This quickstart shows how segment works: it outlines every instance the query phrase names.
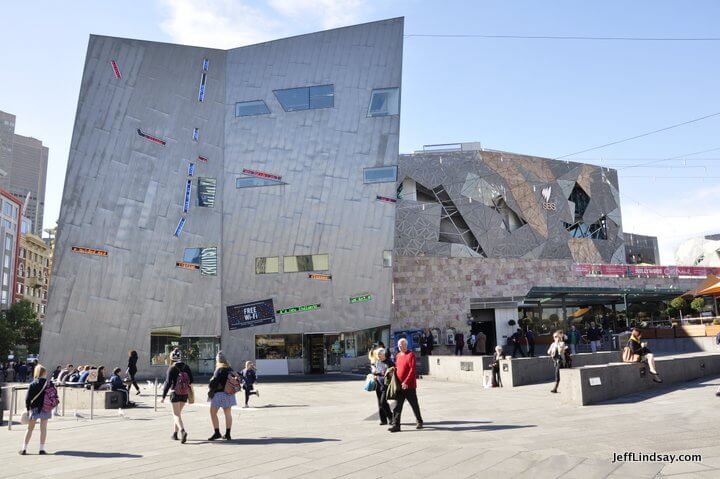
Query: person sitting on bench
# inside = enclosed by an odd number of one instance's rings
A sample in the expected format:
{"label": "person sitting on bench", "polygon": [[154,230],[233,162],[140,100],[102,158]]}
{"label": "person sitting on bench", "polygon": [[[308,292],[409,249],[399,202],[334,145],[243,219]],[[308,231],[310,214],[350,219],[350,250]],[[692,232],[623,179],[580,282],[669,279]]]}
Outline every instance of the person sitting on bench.
{"label": "person sitting on bench", "polygon": [[113,370],[113,374],[110,379],[111,389],[113,391],[119,391],[124,395],[124,399],[122,407],[134,407],[136,404],[130,401],[129,400],[129,391],[125,385],[123,380],[120,376],[121,368],[117,367]]}
{"label": "person sitting on bench", "polygon": [[647,361],[650,371],[653,376],[653,382],[662,383],[662,380],[657,372],[653,353],[648,348],[646,342],[640,342],[642,335],[640,330],[635,327],[632,331],[627,347],[630,348],[631,357],[629,362],[636,362]]}

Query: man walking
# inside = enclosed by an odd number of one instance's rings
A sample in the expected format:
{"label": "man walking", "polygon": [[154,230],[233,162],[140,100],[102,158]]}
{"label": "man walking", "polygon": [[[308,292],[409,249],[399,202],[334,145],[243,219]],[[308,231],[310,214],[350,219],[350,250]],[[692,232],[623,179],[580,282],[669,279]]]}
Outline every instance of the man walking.
{"label": "man walking", "polygon": [[525,357],[525,353],[524,353],[521,345],[522,339],[522,331],[519,327],[516,332],[509,338],[513,346],[512,357],[515,358],[518,351],[522,357]]}
{"label": "man walking", "polygon": [[587,338],[590,343],[591,347],[591,352],[596,353],[600,346],[600,340],[602,336],[601,330],[597,327],[595,322],[591,320],[590,327],[587,332]]}
{"label": "man walking", "polygon": [[575,325],[571,325],[571,329],[567,333],[570,350],[571,354],[574,355],[576,354],[577,345],[579,344],[580,340],[580,333],[576,329]]}
{"label": "man walking", "polygon": [[455,336],[455,355],[458,356],[462,356],[463,354],[463,349],[465,345],[464,337],[463,333],[456,333]]}
{"label": "man walking", "polygon": [[534,357],[535,347],[535,341],[534,332],[529,326],[526,332],[526,337],[528,345],[528,356],[530,357]]}
{"label": "man walking", "polygon": [[435,339],[431,329],[427,328],[425,347],[426,355],[431,357],[434,346]]}
{"label": "man walking", "polygon": [[416,361],[414,353],[407,348],[407,340],[403,338],[398,341],[399,351],[395,358],[396,371],[397,379],[400,384],[400,388],[397,392],[396,400],[397,404],[393,412],[393,421],[392,426],[388,429],[391,433],[400,431],[401,417],[402,410],[405,400],[409,401],[416,419],[416,429],[422,429],[423,425],[423,421],[421,415],[416,392],[417,385],[416,380]]}

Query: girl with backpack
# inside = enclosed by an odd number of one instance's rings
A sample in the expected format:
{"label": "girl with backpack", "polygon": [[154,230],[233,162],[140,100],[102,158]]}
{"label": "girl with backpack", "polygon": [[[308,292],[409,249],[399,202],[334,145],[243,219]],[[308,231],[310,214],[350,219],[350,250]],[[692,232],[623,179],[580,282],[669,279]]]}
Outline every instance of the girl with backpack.
{"label": "girl with backpack", "polygon": [[45,446],[47,435],[47,422],[52,416],[52,411],[59,403],[56,387],[47,378],[47,372],[46,368],[38,364],[34,370],[34,379],[28,389],[25,400],[26,412],[21,419],[21,423],[27,421],[28,427],[24,439],[23,446],[19,453],[21,455],[27,455],[27,448],[37,421],[40,420],[40,444],[39,455],[46,455]]}
{"label": "girl with backpack", "polygon": [[[211,403],[210,412],[214,433],[208,440],[211,441],[222,438],[226,440],[231,440],[232,415],[231,407],[236,405],[236,400],[235,395],[241,388],[241,377],[233,371],[223,352],[219,351],[216,357],[216,368],[209,384],[208,396]],[[220,435],[219,422],[217,415],[219,409],[223,409],[225,417],[226,431],[224,436]]]}
{"label": "girl with backpack", "polygon": [[[172,352],[170,358],[173,364],[168,368],[161,401],[163,403],[169,391],[172,391],[170,399],[173,411],[174,431],[171,437],[172,440],[180,440],[184,444],[187,440],[187,433],[184,427],[181,414],[183,409],[191,394],[191,385],[193,381],[192,373],[188,365],[183,362],[182,353],[177,347]],[[178,431],[180,434],[180,439],[178,436]]]}
{"label": "girl with backpack", "polygon": [[245,394],[245,402],[244,409],[249,407],[248,403],[250,395],[255,395],[259,397],[259,393],[257,390],[253,390],[255,382],[257,381],[257,377],[255,368],[254,364],[250,361],[246,361],[245,365],[245,369],[241,370],[241,374],[243,381],[243,387]]}

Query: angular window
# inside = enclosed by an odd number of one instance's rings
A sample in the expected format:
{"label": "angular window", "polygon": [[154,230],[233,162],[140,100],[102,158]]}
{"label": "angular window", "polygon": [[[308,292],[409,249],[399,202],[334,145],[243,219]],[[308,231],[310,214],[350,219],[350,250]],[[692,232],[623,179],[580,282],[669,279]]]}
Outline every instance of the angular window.
{"label": "angular window", "polygon": [[203,102],[204,102],[205,90],[207,73],[202,73],[201,78],[198,96],[198,101]]}
{"label": "angular window", "polygon": [[201,248],[186,248],[184,252],[183,262],[200,265],[201,257]]}
{"label": "angular window", "polygon": [[329,271],[329,256],[326,254],[320,254],[318,255],[310,255],[288,256],[283,256],[283,268],[285,273],[298,272],[323,271]]}
{"label": "angular window", "polygon": [[200,255],[200,271],[202,275],[217,275],[217,247],[209,247],[207,248],[202,248]]}
{"label": "angular window", "polygon": [[320,86],[275,90],[273,91],[278,101],[286,112],[313,109],[332,108],[334,105],[334,85],[322,85]]}
{"label": "angular window", "polygon": [[368,117],[384,116],[395,115],[399,115],[399,103],[400,97],[399,88],[388,88],[384,89],[376,89],[372,91],[371,99],[368,111]]}
{"label": "angular window", "polygon": [[397,179],[397,166],[386,166],[384,167],[365,168],[363,171],[363,180],[365,184],[391,182],[395,182]]}
{"label": "angular window", "polygon": [[198,205],[201,207],[214,207],[217,186],[217,182],[216,178],[198,178]]}
{"label": "angular window", "polygon": [[199,139],[199,128],[194,128],[193,133],[193,139],[194,141],[198,141]]}
{"label": "angular window", "polygon": [[383,267],[392,267],[392,251],[390,250],[387,250],[383,251]]}
{"label": "angular window", "polygon": [[276,180],[266,178],[262,178],[251,176],[245,177],[240,177],[236,179],[236,188],[242,188],[257,187],[266,186],[285,185],[286,183]]}
{"label": "angular window", "polygon": [[255,259],[255,264],[256,274],[264,274],[279,273],[279,257],[260,257]]}
{"label": "angular window", "polygon": [[235,105],[235,116],[237,117],[250,116],[261,115],[270,113],[270,111],[266,104],[263,100],[258,100],[254,101],[237,102]]}

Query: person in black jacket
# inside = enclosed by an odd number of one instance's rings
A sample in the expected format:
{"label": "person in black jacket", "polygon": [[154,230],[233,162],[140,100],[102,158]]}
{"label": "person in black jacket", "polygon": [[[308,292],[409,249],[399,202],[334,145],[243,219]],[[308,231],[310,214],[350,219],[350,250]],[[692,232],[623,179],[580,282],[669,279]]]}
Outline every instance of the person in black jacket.
{"label": "person in black jacket", "polygon": [[432,355],[432,351],[434,347],[435,341],[435,339],[431,329],[427,328],[425,347],[426,354],[427,356],[431,356]]}
{"label": "person in black jacket", "polygon": [[631,348],[632,354],[638,358],[638,361],[647,361],[650,371],[653,376],[653,381],[659,383],[663,382],[656,370],[656,365],[654,360],[654,356],[647,346],[647,342],[641,342],[641,331],[635,327],[631,333],[627,346]]}
{"label": "person in black jacket", "polygon": [[128,354],[129,356],[128,360],[127,373],[130,379],[130,384],[136,388],[136,394],[140,396],[140,389],[135,379],[135,376],[137,372],[137,368],[138,354],[135,350],[130,350]]}
{"label": "person in black jacket", "polygon": [[379,348],[374,351],[374,362],[372,365],[372,372],[376,381],[376,392],[380,422],[380,425],[386,425],[392,421],[392,412],[387,400],[387,387],[385,384],[385,378],[388,368],[395,366],[392,360],[386,357],[386,352],[384,348]]}
{"label": "person in black jacket", "polygon": [[122,407],[133,407],[137,405],[130,401],[129,398],[130,394],[124,382],[120,376],[121,372],[122,371],[120,367],[116,367],[113,371],[113,373],[110,379],[110,389],[113,391],[117,391],[123,394],[124,398]]}
{"label": "person in black jacket", "polygon": [[26,455],[27,448],[37,421],[40,420],[40,445],[39,454],[43,455],[46,454],[45,447],[47,436],[47,422],[52,416],[52,411],[43,411],[46,389],[54,387],[51,382],[47,380],[47,370],[41,365],[37,365],[34,370],[34,379],[29,386],[25,400],[25,404],[28,415],[28,427],[25,435],[22,449],[19,452],[20,455]]}
{"label": "person in black jacket", "polygon": [[[222,438],[226,440],[231,440],[232,413],[231,407],[236,405],[235,392],[226,392],[226,386],[230,375],[233,371],[224,353],[220,350],[216,356],[216,368],[208,387],[208,396],[211,402],[210,412],[214,433],[208,440],[211,441]],[[223,437],[220,433],[219,422],[217,415],[219,409],[223,409],[226,426],[226,433]],[[237,386],[240,386],[240,377],[233,375],[237,382]]]}
{"label": "person in black jacket", "polygon": [[183,362],[182,352],[176,347],[172,352],[170,358],[173,364],[168,367],[161,403],[163,403],[169,391],[173,390],[170,399],[173,409],[174,431],[170,439],[179,440],[178,432],[182,433],[180,439],[183,444],[187,441],[187,434],[182,419],[182,410],[188,401],[191,385],[193,381],[192,373],[188,365]]}
{"label": "person in black jacket", "polygon": [[500,365],[499,361],[504,359],[504,355],[502,347],[498,345],[496,346],[492,361],[490,365],[492,372],[492,387],[502,387],[502,384],[500,372]]}

